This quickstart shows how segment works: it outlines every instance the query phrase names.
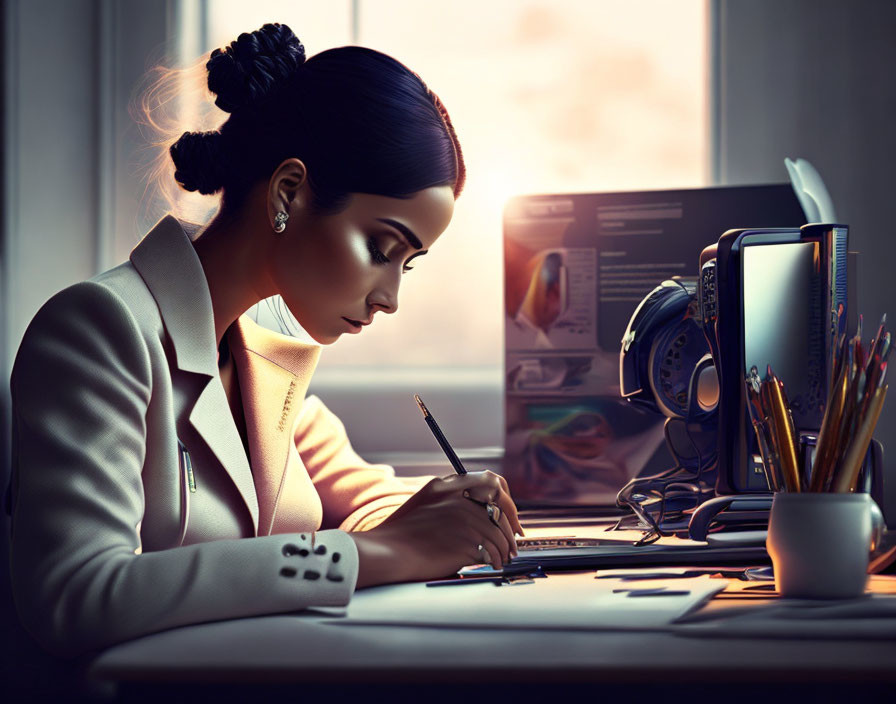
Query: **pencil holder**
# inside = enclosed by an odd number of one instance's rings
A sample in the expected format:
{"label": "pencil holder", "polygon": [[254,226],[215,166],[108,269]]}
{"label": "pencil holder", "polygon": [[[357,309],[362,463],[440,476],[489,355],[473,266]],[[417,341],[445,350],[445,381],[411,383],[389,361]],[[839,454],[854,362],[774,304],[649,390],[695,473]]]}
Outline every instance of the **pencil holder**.
{"label": "pencil holder", "polygon": [[799,598],[852,598],[864,594],[868,577],[867,572],[872,539],[879,527],[875,525],[875,505],[868,494],[841,493],[777,492],[774,497],[770,514],[766,546],[773,563],[776,589],[781,596]]}

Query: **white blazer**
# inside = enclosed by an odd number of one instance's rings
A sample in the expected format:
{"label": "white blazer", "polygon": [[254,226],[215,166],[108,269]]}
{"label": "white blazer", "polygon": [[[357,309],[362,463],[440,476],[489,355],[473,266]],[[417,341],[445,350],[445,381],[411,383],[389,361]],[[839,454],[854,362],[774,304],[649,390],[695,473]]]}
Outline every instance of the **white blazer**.
{"label": "white blazer", "polygon": [[352,450],[340,421],[315,397],[304,398],[321,349],[263,328],[244,315],[226,332],[241,391],[249,445],[247,457],[219,375],[211,298],[202,267],[190,240],[198,227],[167,215],[151,230],[123,264],[55,294],[36,314],[24,336],[12,370],[12,482],[11,575],[15,603],[24,627],[51,653],[71,657],[158,630],[188,624],[347,603],[356,585],[359,555],[347,532],[375,526],[414,491],[387,466],[367,464]]}

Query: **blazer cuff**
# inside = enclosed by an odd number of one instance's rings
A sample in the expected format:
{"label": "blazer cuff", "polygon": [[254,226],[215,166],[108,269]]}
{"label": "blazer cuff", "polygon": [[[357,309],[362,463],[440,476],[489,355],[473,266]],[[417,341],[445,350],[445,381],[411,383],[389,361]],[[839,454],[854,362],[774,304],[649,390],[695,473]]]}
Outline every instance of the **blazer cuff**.
{"label": "blazer cuff", "polygon": [[[358,551],[353,539],[343,530],[331,529],[308,533],[291,533],[279,535],[281,543],[276,566],[277,595],[286,604],[292,601],[294,609],[309,606],[344,606],[348,604],[356,586],[359,567]],[[309,588],[314,591],[311,599],[303,595]]]}

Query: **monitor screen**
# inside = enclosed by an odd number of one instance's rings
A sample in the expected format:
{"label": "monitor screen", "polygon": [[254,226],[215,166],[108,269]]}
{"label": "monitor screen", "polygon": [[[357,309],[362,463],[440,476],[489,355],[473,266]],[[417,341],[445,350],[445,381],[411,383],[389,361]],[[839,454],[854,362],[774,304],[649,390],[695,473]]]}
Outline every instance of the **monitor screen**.
{"label": "monitor screen", "polygon": [[517,503],[525,507],[560,505],[614,506],[617,492],[633,477],[657,473],[675,465],[664,440],[662,415],[635,407],[620,396],[619,359],[622,336],[636,307],[653,288],[673,276],[697,276],[702,248],[717,241],[724,231],[737,227],[798,227],[806,220],[790,184],[676,190],[520,196],[509,201],[504,210],[505,448],[503,471]]}
{"label": "monitor screen", "polygon": [[818,429],[824,396],[823,365],[809,363],[810,357],[823,347],[822,341],[824,320],[821,314],[819,243],[813,242],[799,242],[764,245],[751,245],[745,240],[743,254],[743,307],[744,375],[748,375],[755,365],[760,378],[765,378],[769,366],[783,383],[797,430]]}

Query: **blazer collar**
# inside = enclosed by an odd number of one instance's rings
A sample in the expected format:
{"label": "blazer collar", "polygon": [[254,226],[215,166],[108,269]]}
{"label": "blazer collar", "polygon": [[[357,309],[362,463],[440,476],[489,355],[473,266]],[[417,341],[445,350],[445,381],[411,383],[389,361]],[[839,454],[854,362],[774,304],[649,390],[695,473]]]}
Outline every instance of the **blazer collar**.
{"label": "blazer collar", "polygon": [[258,504],[257,535],[267,535],[273,532],[285,486],[284,480],[291,463],[298,464],[294,436],[295,424],[321,351],[318,345],[310,345],[260,326],[244,313],[228,330],[226,337],[237,372],[246,424],[251,464]]}
{"label": "blazer collar", "polygon": [[[288,457],[294,424],[320,355],[320,347],[267,329],[243,314],[230,326],[225,335],[237,369],[248,432],[252,465],[251,469],[235,425],[227,413],[223,418],[219,410],[228,406],[222,383],[209,382],[198,396],[190,413],[190,421],[212,450],[241,493],[258,533],[267,535],[272,527]],[[219,382],[218,356],[211,296],[203,268],[191,240],[201,226],[181,221],[169,214],[160,220],[131,253],[130,258],[154,297],[174,349],[177,366],[182,370],[207,376]]]}
{"label": "blazer collar", "polygon": [[167,331],[172,341],[178,367],[182,370],[212,377],[218,375],[216,340],[211,296],[203,268],[190,239],[201,226],[181,221],[169,214],[162,218],[131,252],[130,259],[146,283],[157,303]]}
{"label": "blazer collar", "polygon": [[[180,369],[212,377],[219,375],[213,308],[209,289],[203,268],[191,241],[202,225],[180,220],[169,213],[156,224],[131,253],[130,260],[146,283],[157,303],[175,351],[176,361]],[[305,343],[294,337],[272,331],[260,325],[244,314],[226,331],[231,348],[251,350],[303,380],[310,380],[320,353],[320,346]]]}
{"label": "blazer collar", "polygon": [[244,366],[250,369],[258,369],[261,364],[261,360],[279,367],[293,376],[296,382],[307,387],[315,369],[321,352],[321,346],[306,343],[294,337],[275,332],[256,323],[249,315],[242,314],[227,331],[228,344],[240,371]]}

